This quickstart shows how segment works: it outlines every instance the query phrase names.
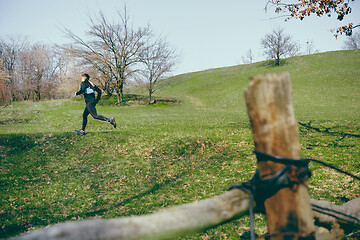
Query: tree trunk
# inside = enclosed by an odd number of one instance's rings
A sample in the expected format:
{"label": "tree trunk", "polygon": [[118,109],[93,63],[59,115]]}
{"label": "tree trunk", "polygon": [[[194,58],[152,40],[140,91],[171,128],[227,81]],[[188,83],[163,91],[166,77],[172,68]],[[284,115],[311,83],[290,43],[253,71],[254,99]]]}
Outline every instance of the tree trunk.
{"label": "tree trunk", "polygon": [[119,105],[121,102],[121,98],[119,92],[117,92],[117,104]]}
{"label": "tree trunk", "polygon": [[119,104],[123,103],[123,84],[121,83],[119,84],[118,85],[118,89],[116,89],[117,95],[117,104],[121,105]]}
{"label": "tree trunk", "polygon": [[149,96],[149,106],[151,103],[152,93],[154,92],[153,89],[153,84],[154,86],[152,79],[152,77],[150,77],[148,88]]}
{"label": "tree trunk", "polygon": [[150,106],[152,97],[152,92],[149,88],[149,103],[148,103]]}
{"label": "tree trunk", "polygon": [[110,82],[105,80],[105,84],[103,85],[105,85],[103,90],[105,91],[107,96],[110,97],[112,96],[112,90],[110,86],[111,86],[111,83]]}
{"label": "tree trunk", "polygon": [[280,56],[279,52],[277,52],[276,59],[276,66],[280,66]]}
{"label": "tree trunk", "polygon": [[[248,112],[252,126],[253,136],[256,150],[268,154],[281,156],[296,159],[300,159],[300,147],[297,124],[292,104],[290,75],[287,72],[280,74],[272,74],[260,75],[252,78],[249,87],[245,90],[246,101]],[[315,231],[315,227],[313,223],[313,217],[309,201],[309,196],[306,184],[298,184],[294,189],[286,188],[280,189],[276,194],[265,201],[268,229],[271,239],[283,239],[285,234],[292,239],[298,236],[310,236]],[[284,167],[283,164],[266,161],[262,161],[258,163],[258,170],[261,179],[267,179],[273,176],[276,172]]]}

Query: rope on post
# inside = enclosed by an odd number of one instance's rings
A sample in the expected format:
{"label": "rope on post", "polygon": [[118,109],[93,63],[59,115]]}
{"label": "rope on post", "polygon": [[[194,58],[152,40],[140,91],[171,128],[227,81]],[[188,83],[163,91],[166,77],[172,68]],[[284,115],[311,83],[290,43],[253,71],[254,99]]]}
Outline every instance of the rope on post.
{"label": "rope on post", "polygon": [[[253,214],[254,214],[252,199],[254,199],[256,204],[256,211],[262,213],[265,211],[264,203],[266,199],[272,196],[282,188],[288,187],[292,190],[297,184],[304,183],[312,175],[308,167],[309,162],[314,162],[318,163],[359,180],[360,178],[353,174],[319,160],[307,158],[297,160],[264,153],[255,150],[253,151],[256,155],[258,162],[265,161],[271,161],[284,164],[285,167],[276,172],[274,176],[268,179],[261,180],[257,169],[251,181],[233,185],[228,189],[230,190],[237,188],[249,193],[250,197],[249,216],[250,214],[250,230],[251,240],[255,239],[254,220]],[[360,224],[360,219],[331,209],[325,209],[312,203],[313,207],[317,208],[316,211],[326,210],[326,214],[331,214],[328,212],[331,212],[345,216],[352,219]]]}

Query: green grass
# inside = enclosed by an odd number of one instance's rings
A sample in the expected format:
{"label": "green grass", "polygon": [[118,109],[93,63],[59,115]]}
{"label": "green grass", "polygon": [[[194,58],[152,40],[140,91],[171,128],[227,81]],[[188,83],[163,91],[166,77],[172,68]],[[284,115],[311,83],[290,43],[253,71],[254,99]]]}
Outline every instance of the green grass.
{"label": "green grass", "polygon": [[[19,102],[0,110],[0,237],[9,237],[55,223],[93,218],[108,218],[151,213],[165,207],[191,202],[221,194],[233,184],[249,180],[256,169],[256,161],[252,153],[253,147],[251,130],[247,116],[243,93],[249,82],[250,77],[261,73],[290,71],[293,84],[293,95],[303,156],[320,159],[357,174],[359,169],[360,123],[360,52],[356,50],[325,53],[286,59],[283,66],[275,68],[265,62],[217,69],[176,76],[159,82],[155,98],[162,99],[177,99],[179,103],[163,103],[155,105],[142,105],[135,102],[146,99],[146,93],[139,90],[129,91],[136,100],[121,107],[113,106],[113,99],[102,100],[97,109],[100,114],[110,117],[115,116],[119,125],[117,129],[106,123],[89,119],[86,136],[76,136],[73,129],[80,128],[84,104],[82,99],[55,100],[40,102]],[[350,199],[360,197],[359,182],[315,164],[311,164],[313,175],[309,182],[311,197],[341,204]],[[181,239],[238,239],[241,234],[249,230],[249,219],[245,217],[218,227],[184,237]],[[256,215],[256,232],[263,235],[266,231],[265,216]]]}

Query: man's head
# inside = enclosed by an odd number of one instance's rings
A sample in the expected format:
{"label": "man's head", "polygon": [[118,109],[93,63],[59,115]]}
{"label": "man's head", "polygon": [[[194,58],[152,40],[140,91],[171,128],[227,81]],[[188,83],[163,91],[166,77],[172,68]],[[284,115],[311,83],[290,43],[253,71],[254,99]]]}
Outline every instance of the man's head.
{"label": "man's head", "polygon": [[83,73],[85,74],[81,75],[83,81],[91,79],[90,78],[90,77],[87,73]]}

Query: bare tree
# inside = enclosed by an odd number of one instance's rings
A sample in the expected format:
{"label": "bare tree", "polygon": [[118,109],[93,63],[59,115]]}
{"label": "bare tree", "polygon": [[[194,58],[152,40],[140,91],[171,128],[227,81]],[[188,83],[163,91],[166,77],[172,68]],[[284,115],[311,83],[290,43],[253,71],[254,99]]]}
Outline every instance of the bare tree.
{"label": "bare tree", "polygon": [[358,33],[353,33],[351,36],[347,37],[347,38],[344,42],[344,49],[352,50],[353,49],[360,49],[360,32],[356,32]]}
{"label": "bare tree", "polygon": [[[40,44],[31,44],[23,37],[17,36],[15,37],[9,37],[5,40],[0,40],[0,76],[1,88],[6,95],[7,101],[26,100],[30,99],[35,100],[40,100],[44,98],[54,98],[57,94],[57,90],[54,86],[58,82],[60,59],[58,55],[51,46]],[[2,98],[4,98],[5,94],[1,94]]]}
{"label": "bare tree", "polygon": [[21,52],[28,47],[28,42],[25,37],[18,36],[16,37],[9,37],[5,40],[0,40],[0,53],[1,65],[3,70],[7,76],[6,81],[6,85],[8,89],[10,95],[11,101],[18,100],[18,84],[16,72],[16,68],[18,64],[18,59]]}
{"label": "bare tree", "polygon": [[10,77],[5,70],[3,66],[3,61],[0,57],[0,105],[6,105],[11,99],[10,89],[9,82]]}
{"label": "bare tree", "polygon": [[311,41],[307,41],[306,44],[306,54],[311,54],[319,52],[320,51],[316,49],[314,43],[312,39]]}
{"label": "bare tree", "polygon": [[299,50],[299,45],[293,41],[291,36],[287,35],[284,33],[284,29],[279,28],[275,29],[274,29],[272,33],[268,34],[265,35],[261,40],[261,44],[264,49],[264,55],[266,56],[270,59],[275,59],[275,63],[278,67],[280,64],[280,59],[284,57],[289,57],[297,55],[297,54]]}
{"label": "bare tree", "polygon": [[147,87],[149,95],[149,105],[152,99],[152,95],[155,91],[155,85],[159,79],[163,78],[166,74],[172,71],[174,67],[180,60],[179,56],[176,54],[176,50],[170,46],[164,38],[159,38],[153,43],[145,48],[141,55],[141,61],[144,65],[144,69],[140,71],[141,74],[145,79],[147,83]]}
{"label": "bare tree", "polygon": [[56,95],[56,90],[55,86],[58,79],[59,73],[58,71],[59,67],[59,62],[57,57],[54,51],[45,45],[39,44],[34,44],[25,51],[21,52],[19,56],[19,64],[17,70],[17,74],[18,80],[20,84],[20,89],[25,100],[30,99],[38,101],[44,98],[51,98]]}
{"label": "bare tree", "polygon": [[62,51],[64,50],[60,47],[61,48],[57,47],[56,52],[59,57],[59,82],[57,86],[57,93],[60,98],[67,98],[74,97],[74,92],[78,91],[79,87],[79,82],[75,79],[80,79],[79,72],[81,72],[83,67],[79,61],[75,61],[78,60],[74,58],[66,51]]}
{"label": "bare tree", "polygon": [[254,55],[251,49],[249,49],[246,53],[246,55],[242,57],[243,63],[245,64],[249,64],[253,63],[254,57]]}
{"label": "bare tree", "polygon": [[84,60],[85,63],[90,65],[103,75],[104,81],[103,87],[106,89],[114,87],[116,92],[119,105],[123,100],[123,90],[125,82],[128,77],[135,69],[130,69],[140,62],[140,54],[145,50],[145,45],[152,34],[149,26],[135,29],[130,23],[126,7],[124,7],[124,13],[118,12],[120,21],[117,23],[110,23],[101,11],[97,20],[90,18],[90,29],[87,33],[90,40],[86,41],[73,33],[68,29],[66,29],[67,36],[73,40],[73,46],[67,48],[73,55]]}

